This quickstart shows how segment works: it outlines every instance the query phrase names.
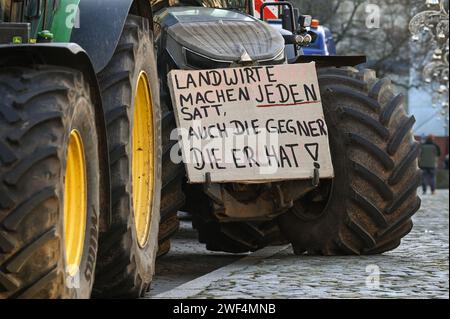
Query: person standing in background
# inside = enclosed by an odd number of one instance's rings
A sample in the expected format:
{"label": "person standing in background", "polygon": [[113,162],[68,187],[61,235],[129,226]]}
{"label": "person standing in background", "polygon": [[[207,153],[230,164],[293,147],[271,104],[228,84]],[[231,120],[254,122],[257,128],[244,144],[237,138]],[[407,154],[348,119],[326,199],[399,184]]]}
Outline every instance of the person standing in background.
{"label": "person standing in background", "polygon": [[434,135],[429,135],[426,139],[421,145],[421,150],[419,160],[419,166],[422,171],[422,186],[423,194],[426,194],[427,187],[430,186],[432,194],[436,193],[435,192],[436,186],[436,173],[437,161],[441,153],[438,145],[434,141]]}

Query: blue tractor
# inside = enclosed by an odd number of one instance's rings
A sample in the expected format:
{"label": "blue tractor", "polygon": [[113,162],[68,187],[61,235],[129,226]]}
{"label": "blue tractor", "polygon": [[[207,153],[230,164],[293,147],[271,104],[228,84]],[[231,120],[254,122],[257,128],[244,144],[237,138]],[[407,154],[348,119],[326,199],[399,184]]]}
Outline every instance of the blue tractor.
{"label": "blue tractor", "polygon": [[318,35],[315,41],[311,43],[307,46],[303,47],[303,53],[306,55],[325,55],[323,56],[335,55],[337,54],[336,50],[336,46],[334,41],[333,36],[329,28],[324,26],[320,25],[319,20],[313,19],[311,23],[310,30]]}
{"label": "blue tractor", "polygon": [[[302,16],[302,22],[305,18],[309,19],[306,29],[314,35],[314,40],[309,43],[305,43],[302,47],[302,54],[307,55],[320,55],[322,56],[337,55],[336,48],[332,33],[329,28],[321,25],[320,24],[319,20],[311,18],[307,16]],[[273,11],[269,11],[270,3],[263,6],[263,13],[257,12],[257,10],[261,10],[262,0],[261,3],[258,7],[255,1],[253,15],[259,18],[262,16],[265,21],[282,33],[289,33],[289,30],[284,29],[286,26],[283,27],[283,19],[274,15]],[[298,11],[294,8],[294,15],[297,15],[298,20]]]}

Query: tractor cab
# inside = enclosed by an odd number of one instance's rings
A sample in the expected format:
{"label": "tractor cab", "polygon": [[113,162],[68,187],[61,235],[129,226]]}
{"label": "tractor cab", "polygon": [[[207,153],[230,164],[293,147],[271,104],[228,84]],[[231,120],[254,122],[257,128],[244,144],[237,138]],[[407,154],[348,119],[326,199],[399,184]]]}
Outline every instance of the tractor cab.
{"label": "tractor cab", "polygon": [[52,13],[58,8],[59,2],[58,0],[49,0],[45,1],[35,0],[0,0],[0,22],[4,22],[21,23],[19,22],[28,23],[39,22],[39,26],[48,26],[52,20]]}
{"label": "tractor cab", "polygon": [[8,43],[18,44],[32,42],[36,40],[39,42],[47,42],[48,38],[44,33],[40,34],[39,31],[50,30],[53,25],[54,16],[59,4],[58,0],[39,1],[37,0],[0,0],[0,27],[1,33],[0,44],[10,44]]}
{"label": "tractor cab", "polygon": [[[9,0],[0,0],[0,23],[2,22],[6,22],[11,20],[11,9],[15,7],[16,8],[18,7],[16,6],[11,7],[11,1]],[[15,15],[18,13],[14,12],[14,16]]]}

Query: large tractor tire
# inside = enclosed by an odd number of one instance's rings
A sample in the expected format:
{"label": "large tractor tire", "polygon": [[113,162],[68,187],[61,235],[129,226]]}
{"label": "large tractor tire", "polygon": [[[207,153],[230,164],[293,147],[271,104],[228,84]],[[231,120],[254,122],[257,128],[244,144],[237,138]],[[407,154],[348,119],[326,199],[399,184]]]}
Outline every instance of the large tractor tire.
{"label": "large tractor tire", "polygon": [[251,222],[223,222],[216,217],[215,211],[221,207],[220,203],[215,202],[204,193],[201,186],[197,185],[185,185],[185,192],[187,196],[185,209],[192,214],[192,222],[193,228],[197,230],[199,242],[205,244],[207,249],[211,251],[234,253],[241,253],[252,252],[262,248],[270,244],[278,244],[285,241],[280,232],[277,223],[273,221]]}
{"label": "large tractor tire", "polygon": [[352,68],[328,68],[319,70],[318,74],[325,116],[329,132],[330,145],[335,175],[332,181],[321,180],[322,187],[329,187],[330,191],[328,197],[321,201],[312,201],[298,200],[289,213],[280,216],[279,223],[281,229],[291,242],[296,254],[342,255],[379,254],[393,249],[400,245],[401,238],[410,232],[412,225],[411,216],[420,208],[420,200],[416,193],[421,178],[417,165],[419,146],[413,139],[412,128],[415,119],[405,113],[403,95],[394,95],[392,85],[389,80],[378,80],[372,70],[358,71]]}
{"label": "large tractor tire", "polygon": [[161,166],[161,113],[159,101],[159,87],[155,54],[152,36],[148,20],[134,15],[128,15],[117,49],[111,60],[99,76],[106,117],[111,177],[112,201],[112,223],[106,232],[100,233],[98,259],[94,292],[94,297],[113,298],[121,297],[132,298],[142,296],[150,285],[155,268],[155,262],[158,246],[158,232],[160,216]]}
{"label": "large tractor tire", "polygon": [[0,279],[0,298],[89,298],[92,290],[97,251],[101,194],[100,177],[99,146],[94,107],[90,97],[89,86],[80,72],[67,68],[47,66],[9,67],[0,69]]}

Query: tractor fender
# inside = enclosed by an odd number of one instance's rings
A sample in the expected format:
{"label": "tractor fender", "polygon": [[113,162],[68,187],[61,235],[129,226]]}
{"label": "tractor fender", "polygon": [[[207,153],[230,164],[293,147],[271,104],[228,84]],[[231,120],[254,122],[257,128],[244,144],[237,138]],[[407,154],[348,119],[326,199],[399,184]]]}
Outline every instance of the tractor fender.
{"label": "tractor fender", "polygon": [[367,58],[363,55],[343,56],[330,56],[308,55],[300,55],[289,63],[303,63],[316,62],[316,67],[335,67],[354,66],[365,63],[367,62]]}
{"label": "tractor fender", "polygon": [[107,145],[106,124],[103,109],[101,93],[96,74],[89,57],[85,51],[78,45],[73,43],[50,43],[46,44],[31,44],[9,45],[0,45],[0,67],[4,65],[8,66],[12,63],[17,63],[17,65],[31,64],[52,65],[71,68],[81,71],[88,82],[89,80],[91,98],[95,106],[95,113],[97,129],[99,133],[100,157],[102,172],[100,172],[101,186],[105,195],[101,200],[100,207],[102,207],[101,220],[100,225],[101,229],[106,228],[110,225],[111,220],[110,199],[111,201],[110,186],[109,154]]}
{"label": "tractor fender", "polygon": [[152,24],[153,15],[149,0],[96,0],[94,1],[80,1],[79,8],[79,28],[74,28],[71,37],[71,42],[79,44],[88,54],[90,58],[95,71],[97,73],[104,69],[112,57],[120,39],[128,14],[131,13],[145,17],[150,20],[150,28]]}

